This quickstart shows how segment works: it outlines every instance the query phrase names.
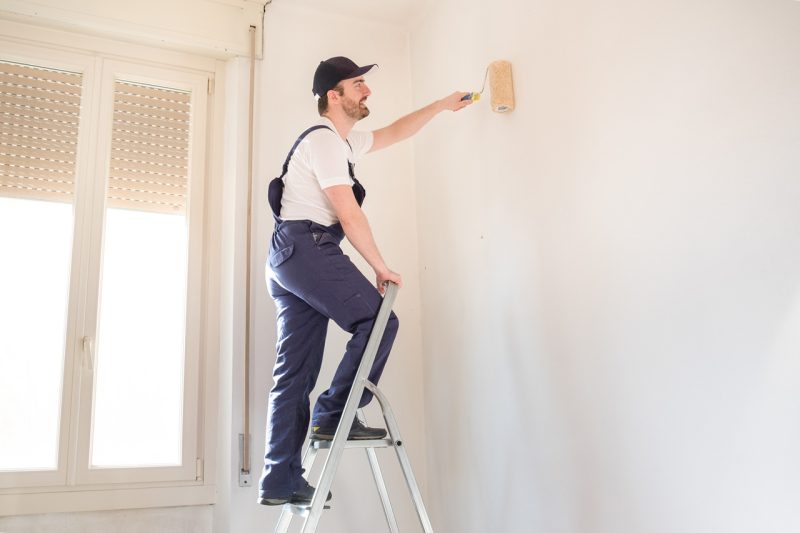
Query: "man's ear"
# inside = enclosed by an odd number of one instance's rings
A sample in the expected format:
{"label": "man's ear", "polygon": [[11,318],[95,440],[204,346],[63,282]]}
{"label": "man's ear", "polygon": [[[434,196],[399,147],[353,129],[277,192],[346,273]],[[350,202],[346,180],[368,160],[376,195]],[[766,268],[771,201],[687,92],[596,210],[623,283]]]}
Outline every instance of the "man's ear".
{"label": "man's ear", "polygon": [[332,102],[337,101],[340,97],[339,93],[336,90],[332,89],[327,92],[328,102]]}

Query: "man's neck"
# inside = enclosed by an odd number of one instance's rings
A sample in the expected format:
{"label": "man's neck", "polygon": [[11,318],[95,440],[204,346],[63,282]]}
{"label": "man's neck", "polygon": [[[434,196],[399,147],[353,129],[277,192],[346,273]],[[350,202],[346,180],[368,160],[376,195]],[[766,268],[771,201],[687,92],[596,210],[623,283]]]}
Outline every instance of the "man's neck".
{"label": "man's neck", "polygon": [[346,140],[356,121],[342,113],[338,113],[333,110],[331,110],[323,116],[331,121],[340,136],[344,140]]}

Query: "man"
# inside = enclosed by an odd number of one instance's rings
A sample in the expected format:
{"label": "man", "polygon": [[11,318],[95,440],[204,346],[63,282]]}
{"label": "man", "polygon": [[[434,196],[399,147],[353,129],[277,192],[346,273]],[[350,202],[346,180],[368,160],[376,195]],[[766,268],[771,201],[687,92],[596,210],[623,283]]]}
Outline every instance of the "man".
{"label": "man", "polygon": [[[353,163],[366,153],[382,149],[411,136],[442,110],[458,111],[473,101],[461,99],[469,93],[457,92],[397,120],[388,126],[373,132],[353,131],[354,124],[369,114],[366,102],[371,93],[363,77],[374,65],[360,67],[346,57],[334,57],[321,62],[315,72],[312,90],[317,100],[321,122],[303,132],[287,158],[283,174],[270,184],[270,203],[276,223],[270,246],[267,274],[269,291],[275,302],[278,328],[277,356],[273,372],[274,385],[269,396],[265,461],[258,502],[267,505],[293,504],[309,505],[315,490],[302,478],[301,450],[309,422],[309,396],[314,387],[320,369],[329,319],[352,335],[329,389],[319,396],[312,415],[312,438],[331,440],[343,410],[380,303],[385,282],[402,283],[401,276],[389,267],[379,252],[366,217],[360,206],[365,191],[355,177]],[[398,318],[392,312],[368,379],[377,384],[398,329]],[[339,245],[345,236],[375,272],[376,286],[372,285],[343,253]],[[355,419],[349,439],[377,439],[385,437],[386,430],[366,427]],[[359,405],[363,407],[373,396],[365,390]]]}

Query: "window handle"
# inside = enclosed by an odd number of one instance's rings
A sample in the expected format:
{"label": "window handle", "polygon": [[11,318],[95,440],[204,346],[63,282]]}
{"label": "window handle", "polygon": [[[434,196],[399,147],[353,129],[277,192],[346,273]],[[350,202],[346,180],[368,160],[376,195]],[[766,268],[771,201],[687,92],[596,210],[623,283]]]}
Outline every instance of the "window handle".
{"label": "window handle", "polygon": [[87,370],[91,372],[93,371],[93,338],[88,336],[84,336],[82,340],[83,348],[83,367]]}

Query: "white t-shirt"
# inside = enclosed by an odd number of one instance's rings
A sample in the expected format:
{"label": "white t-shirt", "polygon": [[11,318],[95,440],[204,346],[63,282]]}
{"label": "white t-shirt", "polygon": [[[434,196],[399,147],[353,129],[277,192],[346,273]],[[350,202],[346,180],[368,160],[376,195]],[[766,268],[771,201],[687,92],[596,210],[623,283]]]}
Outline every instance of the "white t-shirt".
{"label": "white t-shirt", "polygon": [[348,170],[348,159],[354,163],[372,147],[373,139],[373,132],[355,131],[351,130],[347,139],[350,145],[342,139],[329,119],[323,116],[319,123],[332,129],[320,128],[308,134],[299,145],[292,156],[284,181],[285,185],[280,216],[284,220],[310,220],[326,226],[337,223],[338,219],[323,189],[337,185],[353,185]]}

